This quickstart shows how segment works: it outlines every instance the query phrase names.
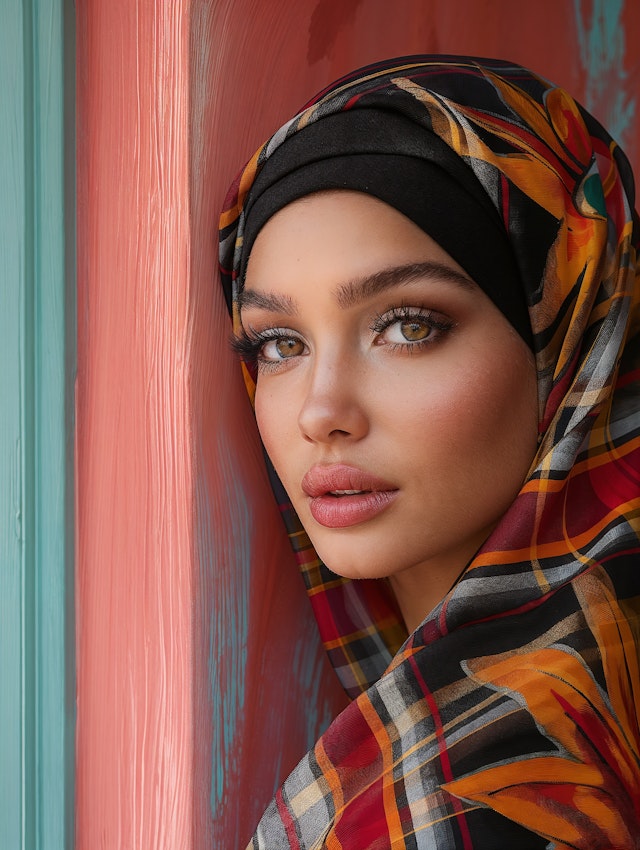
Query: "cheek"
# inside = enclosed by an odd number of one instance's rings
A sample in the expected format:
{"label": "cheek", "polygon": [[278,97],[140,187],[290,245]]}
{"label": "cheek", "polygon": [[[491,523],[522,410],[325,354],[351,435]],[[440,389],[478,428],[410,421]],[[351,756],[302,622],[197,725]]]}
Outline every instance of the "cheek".
{"label": "cheek", "polygon": [[474,362],[469,358],[445,368],[391,382],[380,388],[376,403],[381,415],[396,434],[398,442],[404,444],[407,457],[439,474],[444,470],[463,469],[470,478],[475,474],[494,476],[509,469],[517,479],[524,476],[535,453],[537,442],[537,393],[535,372],[532,360],[516,351],[517,357],[506,358],[502,350],[495,361],[483,357]]}
{"label": "cheek", "polygon": [[476,396],[475,413],[478,423],[478,439],[492,443],[494,449],[511,446],[533,456],[537,442],[538,418],[537,380],[533,357],[516,349],[513,357],[505,357],[502,351],[495,362],[495,367],[476,370],[473,379]]}
{"label": "cheek", "polygon": [[297,424],[297,416],[292,405],[291,394],[285,393],[282,398],[272,391],[261,388],[258,380],[254,406],[257,425],[260,436],[267,453],[283,482],[286,477],[286,460],[291,457],[292,451],[295,447],[295,438],[299,431]]}
{"label": "cheek", "polygon": [[277,428],[274,421],[273,408],[273,404],[268,394],[261,390],[259,380],[255,392],[254,409],[258,430],[262,441],[269,454],[271,455],[271,450],[274,445],[274,438]]}
{"label": "cheek", "polygon": [[493,366],[479,365],[468,373],[465,385],[459,387],[458,403],[455,414],[451,410],[448,425],[451,434],[455,436],[457,445],[451,448],[455,455],[464,458],[471,485],[482,486],[487,498],[512,500],[522,484],[536,452],[538,416],[536,376],[532,361],[524,357],[505,358],[502,351]]}

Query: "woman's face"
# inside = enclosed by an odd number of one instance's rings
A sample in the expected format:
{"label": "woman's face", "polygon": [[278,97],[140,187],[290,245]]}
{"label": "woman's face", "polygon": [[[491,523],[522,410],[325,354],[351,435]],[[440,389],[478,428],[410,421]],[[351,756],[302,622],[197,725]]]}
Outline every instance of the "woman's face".
{"label": "woman's face", "polygon": [[412,222],[387,204],[356,191],[319,192],[290,204],[271,218],[256,238],[249,261],[240,310],[247,344],[257,352],[259,370],[255,406],[259,430],[270,458],[318,554],[331,570],[345,577],[391,577],[415,587],[431,587],[437,600],[449,587],[513,501],[529,469],[537,444],[537,400],[534,361],[529,349],[492,302],[445,251]]}

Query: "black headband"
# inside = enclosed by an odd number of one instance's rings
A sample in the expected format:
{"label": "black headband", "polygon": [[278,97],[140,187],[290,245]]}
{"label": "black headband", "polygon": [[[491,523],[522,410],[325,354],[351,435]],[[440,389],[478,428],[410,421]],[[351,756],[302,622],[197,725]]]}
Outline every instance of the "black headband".
{"label": "black headband", "polygon": [[331,115],[302,129],[279,146],[266,160],[251,189],[245,208],[245,225],[240,275],[243,280],[252,245],[264,224],[279,210],[294,200],[318,191],[333,189],[350,189],[373,195],[398,210],[434,239],[478,284],[528,344],[532,347],[532,334],[523,288],[507,233],[495,207],[468,165],[427,127],[418,125],[401,115],[382,110],[358,109]]}

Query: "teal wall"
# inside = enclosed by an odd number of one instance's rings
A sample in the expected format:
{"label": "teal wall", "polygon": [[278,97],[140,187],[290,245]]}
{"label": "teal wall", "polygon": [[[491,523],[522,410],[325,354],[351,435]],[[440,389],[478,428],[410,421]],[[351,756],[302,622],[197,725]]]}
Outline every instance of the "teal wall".
{"label": "teal wall", "polygon": [[75,339],[73,216],[73,7],[61,0],[1,0],[0,57],[0,356],[0,845],[8,850],[60,850],[73,846],[73,779],[74,686],[72,401]]}

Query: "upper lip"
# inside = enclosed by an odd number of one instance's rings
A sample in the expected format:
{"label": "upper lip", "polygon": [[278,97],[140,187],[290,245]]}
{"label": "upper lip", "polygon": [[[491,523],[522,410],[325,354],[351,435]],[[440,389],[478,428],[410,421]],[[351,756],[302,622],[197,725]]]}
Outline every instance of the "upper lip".
{"label": "upper lip", "polygon": [[345,464],[338,463],[326,465],[316,464],[309,469],[303,477],[301,486],[306,495],[312,498],[318,497],[330,492],[347,490],[362,491],[391,491],[399,489],[389,482],[364,470]]}

